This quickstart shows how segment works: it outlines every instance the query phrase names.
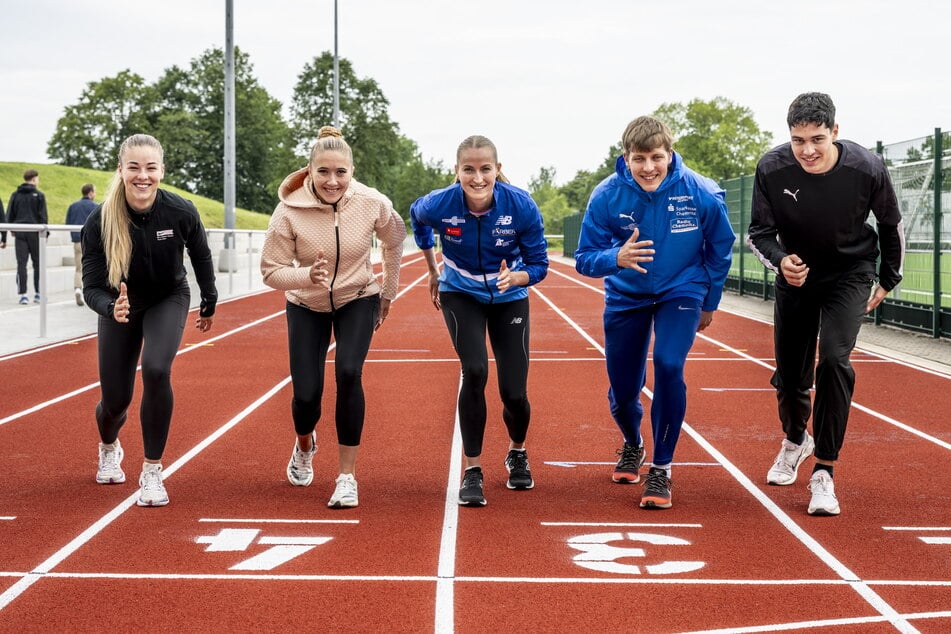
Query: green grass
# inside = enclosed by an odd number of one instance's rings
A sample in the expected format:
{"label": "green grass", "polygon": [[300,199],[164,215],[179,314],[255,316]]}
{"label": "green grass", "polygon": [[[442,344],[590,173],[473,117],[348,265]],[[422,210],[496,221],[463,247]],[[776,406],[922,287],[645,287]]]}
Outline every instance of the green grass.
{"label": "green grass", "polygon": [[[30,167],[39,171],[39,188],[46,196],[50,224],[64,224],[67,207],[81,197],[81,186],[86,183],[92,183],[96,188],[97,202],[101,202],[114,173],[89,169],[69,167],[52,164],[37,164],[0,162],[0,193],[5,211],[8,204],[10,196],[23,181],[23,172]],[[174,187],[166,186],[163,183],[162,188],[176,193],[192,201],[198,210],[206,228],[224,228],[224,207],[222,202],[198,196]],[[241,209],[235,209],[235,224],[237,229],[266,229],[270,216]]]}

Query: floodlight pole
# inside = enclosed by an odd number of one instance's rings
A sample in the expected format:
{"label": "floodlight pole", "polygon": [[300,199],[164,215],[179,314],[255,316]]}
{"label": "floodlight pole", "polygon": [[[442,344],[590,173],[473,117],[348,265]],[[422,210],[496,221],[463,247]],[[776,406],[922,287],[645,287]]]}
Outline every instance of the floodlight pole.
{"label": "floodlight pole", "polygon": [[[226,0],[226,22],[224,72],[224,134],[223,179],[224,229],[235,230],[235,70],[233,28],[233,0]],[[234,271],[233,255],[234,233],[225,233],[224,249],[219,260],[219,271]]]}
{"label": "floodlight pole", "polygon": [[340,126],[339,117],[339,69],[338,46],[338,0],[334,0],[334,91],[333,114],[333,126],[339,130]]}

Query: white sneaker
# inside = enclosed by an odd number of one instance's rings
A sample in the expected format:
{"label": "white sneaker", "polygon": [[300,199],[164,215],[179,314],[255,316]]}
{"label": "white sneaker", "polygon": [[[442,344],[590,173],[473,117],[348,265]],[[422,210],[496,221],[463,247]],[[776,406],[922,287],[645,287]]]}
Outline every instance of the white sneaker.
{"label": "white sneaker", "polygon": [[783,440],[781,449],[777,456],[774,464],[767,473],[767,484],[784,486],[793,484],[796,480],[799,466],[812,454],[815,446],[813,438],[807,432],[805,440],[800,446],[785,439]]}
{"label": "white sneaker", "polygon": [[291,457],[286,470],[288,479],[293,486],[309,486],[313,480],[313,474],[312,461],[317,449],[316,438],[316,433],[312,431],[312,449],[309,451],[304,451],[300,449],[296,441]]}
{"label": "white sneaker", "polygon": [[818,470],[811,476],[808,488],[813,493],[808,508],[808,514],[813,515],[831,516],[840,514],[840,508],[834,490],[834,484],[831,476],[826,470]]}
{"label": "white sneaker", "polygon": [[74,293],[77,306],[83,306],[84,304],[83,296],[83,292],[81,288],[75,288]]}
{"label": "white sneaker", "polygon": [[101,484],[116,484],[125,482],[126,478],[121,466],[124,453],[118,438],[114,443],[110,444],[99,443],[99,460],[96,481]]}
{"label": "white sneaker", "polygon": [[333,508],[350,508],[358,506],[357,486],[357,482],[352,474],[340,474],[336,480],[336,488],[328,503],[328,507]]}
{"label": "white sneaker", "polygon": [[145,462],[139,479],[140,489],[137,505],[147,507],[167,505],[169,501],[166,490],[163,483],[162,468],[161,464]]}

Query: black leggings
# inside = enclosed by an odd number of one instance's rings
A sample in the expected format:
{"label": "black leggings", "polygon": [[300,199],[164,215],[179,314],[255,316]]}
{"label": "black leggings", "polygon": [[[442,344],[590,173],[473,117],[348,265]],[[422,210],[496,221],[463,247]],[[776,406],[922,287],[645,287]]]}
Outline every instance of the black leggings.
{"label": "black leggings", "polygon": [[128,323],[120,323],[109,317],[100,316],[98,326],[98,353],[101,399],[95,411],[101,440],[104,444],[114,442],[127,417],[127,410],[132,399],[137,365],[141,354],[143,392],[141,401],[140,414],[145,459],[150,460],[161,460],[166,445],[173,408],[173,394],[171,384],[171,366],[181,341],[190,299],[189,294],[175,294],[143,311],[130,314]]}
{"label": "black leggings", "polygon": [[375,295],[355,300],[332,312],[316,312],[289,302],[286,309],[291,377],[293,386],[292,413],[296,433],[303,436],[313,432],[321,416],[321,402],[324,384],[326,358],[332,333],[337,343],[334,368],[337,388],[335,416],[338,444],[348,446],[359,446],[365,417],[365,399],[362,384],[362,371],[380,309],[380,296]]}
{"label": "black leggings", "polygon": [[465,456],[473,458],[481,455],[487,415],[485,392],[488,376],[487,331],[495,358],[500,394],[503,407],[503,420],[513,443],[521,443],[525,441],[530,420],[530,405],[527,395],[527,380],[529,364],[529,299],[500,303],[484,304],[464,293],[446,292],[439,295],[442,309],[453,344],[461,363],[462,384],[458,399],[458,411]]}

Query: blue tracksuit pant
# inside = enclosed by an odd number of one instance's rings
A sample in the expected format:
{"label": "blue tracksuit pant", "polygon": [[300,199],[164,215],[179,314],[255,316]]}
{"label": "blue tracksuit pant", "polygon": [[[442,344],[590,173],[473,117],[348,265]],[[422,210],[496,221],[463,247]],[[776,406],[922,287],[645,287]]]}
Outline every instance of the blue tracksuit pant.
{"label": "blue tracksuit pant", "polygon": [[652,333],[654,337],[653,359],[654,367],[653,401],[650,408],[653,437],[653,463],[658,466],[671,464],[686,410],[686,385],[684,379],[684,369],[686,358],[695,338],[700,318],[700,300],[686,298],[668,300],[641,308],[604,313],[605,351],[610,388],[608,395],[611,412],[626,441],[631,444],[642,444],[640,429],[644,412],[639,393],[646,382],[647,359]]}

